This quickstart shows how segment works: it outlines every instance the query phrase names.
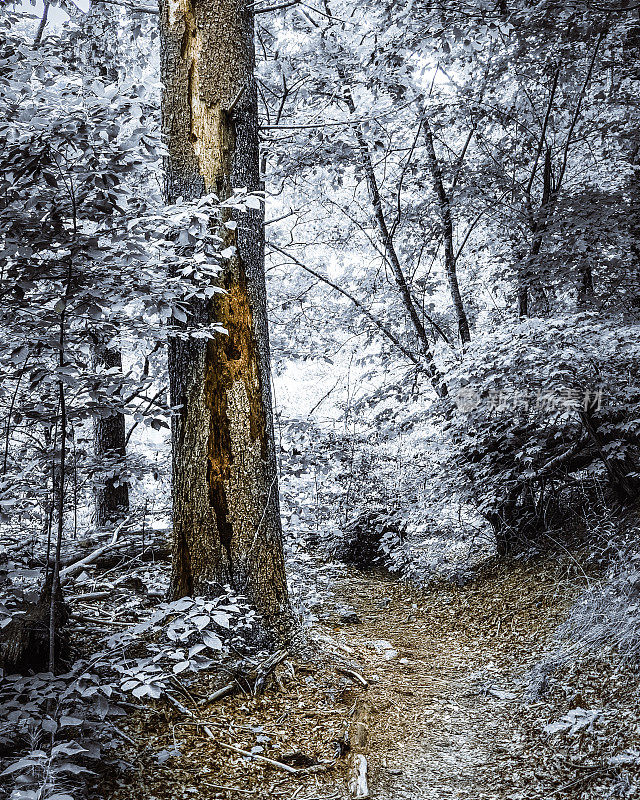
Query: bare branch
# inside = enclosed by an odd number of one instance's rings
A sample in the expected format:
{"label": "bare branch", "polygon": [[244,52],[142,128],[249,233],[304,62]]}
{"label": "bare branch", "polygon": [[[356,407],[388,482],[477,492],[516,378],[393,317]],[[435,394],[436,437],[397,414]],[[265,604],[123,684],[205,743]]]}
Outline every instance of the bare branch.
{"label": "bare branch", "polygon": [[417,356],[406,349],[392,331],[382,322],[370,312],[366,308],[361,301],[349,292],[315,270],[302,262],[290,253],[284,250],[271,242],[268,242],[269,246],[275,251],[281,254],[305,271],[341,294],[352,302],[380,331],[404,356],[417,366],[421,366],[421,363]]}

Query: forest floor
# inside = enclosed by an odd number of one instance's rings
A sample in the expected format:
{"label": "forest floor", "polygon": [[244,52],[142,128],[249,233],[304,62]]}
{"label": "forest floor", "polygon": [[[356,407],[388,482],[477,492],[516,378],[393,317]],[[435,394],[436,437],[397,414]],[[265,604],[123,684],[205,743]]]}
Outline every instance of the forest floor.
{"label": "forest floor", "polygon": [[[123,744],[122,759],[133,767],[121,778],[104,776],[95,796],[117,800],[166,800],[178,798],[286,798],[290,800],[336,800],[348,797],[346,739],[368,759],[370,796],[379,800],[428,799],[448,800],[634,796],[638,769],[627,756],[640,744],[637,677],[606,661],[590,660],[579,675],[567,674],[571,664],[547,665],[556,677],[548,678],[545,663],[554,648],[554,633],[575,599],[579,586],[570,561],[540,560],[487,567],[474,582],[462,588],[446,585],[420,590],[386,576],[339,569],[309,636],[313,646],[304,658],[293,657],[278,668],[273,684],[262,697],[236,696],[202,704],[208,687],[195,684],[189,688],[196,704],[187,715],[167,705],[134,713],[119,725],[131,742]],[[301,768],[295,774],[231,751],[228,745]],[[545,725],[568,717],[570,721],[556,736],[545,732]],[[345,668],[366,678],[365,688],[355,674],[345,674]],[[158,752],[173,754],[161,764]]]}

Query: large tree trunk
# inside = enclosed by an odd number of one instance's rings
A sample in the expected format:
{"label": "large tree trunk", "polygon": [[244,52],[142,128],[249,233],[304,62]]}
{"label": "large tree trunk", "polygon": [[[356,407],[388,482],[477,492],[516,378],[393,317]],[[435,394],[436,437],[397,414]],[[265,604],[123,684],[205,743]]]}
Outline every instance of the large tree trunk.
{"label": "large tree trunk", "polygon": [[[221,283],[226,292],[207,304],[192,305],[194,321],[220,323],[228,332],[208,341],[170,336],[169,365],[172,405],[182,406],[173,421],[173,500],[174,528],[172,596],[216,593],[226,585],[247,596],[274,629],[288,628],[291,617],[285,578],[272,415],[264,262],[263,212],[251,211],[237,216],[238,228],[224,237],[236,241],[237,255],[228,261]],[[226,199],[235,187],[260,190],[256,83],[254,76],[253,4],[243,0],[161,0],[161,16],[163,101],[162,118],[169,154],[166,163],[166,193],[168,202],[196,198],[211,191]]]}

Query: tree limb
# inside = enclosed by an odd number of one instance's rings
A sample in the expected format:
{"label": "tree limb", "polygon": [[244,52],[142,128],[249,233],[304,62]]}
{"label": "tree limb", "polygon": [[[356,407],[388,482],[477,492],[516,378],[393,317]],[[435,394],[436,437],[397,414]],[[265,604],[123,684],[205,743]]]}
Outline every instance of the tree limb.
{"label": "tree limb", "polygon": [[299,260],[294,256],[271,242],[268,242],[269,246],[274,250],[287,258],[302,269],[341,294],[352,302],[380,331],[386,338],[390,340],[399,351],[416,366],[422,366],[420,361],[415,354],[406,349],[392,331],[366,308],[363,303],[350,293],[320,273],[309,267]]}

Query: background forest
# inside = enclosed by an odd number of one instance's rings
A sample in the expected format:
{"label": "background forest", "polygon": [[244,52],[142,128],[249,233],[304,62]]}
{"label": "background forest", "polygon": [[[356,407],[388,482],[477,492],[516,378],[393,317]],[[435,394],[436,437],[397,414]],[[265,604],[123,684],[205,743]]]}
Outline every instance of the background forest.
{"label": "background forest", "polygon": [[[259,626],[253,602],[231,579],[223,594],[183,599],[171,579],[171,429],[179,409],[171,392],[167,340],[183,331],[203,344],[230,335],[222,321],[199,319],[196,304],[216,303],[239,223],[263,212],[275,441],[288,589],[297,625],[342,657],[354,655],[338,627],[363,622],[355,596],[371,591],[371,603],[429,590],[464,630],[497,640],[511,603],[527,602],[531,663],[508,662],[531,706],[515,715],[523,749],[512,758],[543,759],[526,780],[499,784],[476,797],[637,797],[640,719],[636,668],[640,645],[640,549],[637,542],[640,434],[640,6],[631,0],[360,0],[264,0],[254,3],[261,188],[235,184],[229,196],[167,192],[164,171],[171,158],[161,129],[161,14],[151,0],[44,3],[2,4],[0,11],[0,526],[0,753],[7,796],[15,800],[67,800],[86,796],[151,798],[144,788],[110,784],[95,762],[107,752],[124,776],[134,759],[119,752],[147,734],[123,730],[118,717],[166,704],[172,714],[194,717],[193,686],[211,671],[250,674],[249,706],[283,665],[248,634]],[[34,612],[45,635],[27,652],[11,643]],[[180,759],[174,730],[150,763],[160,771]],[[485,680],[487,703],[514,700]],[[275,797],[246,778],[237,791]],[[243,755],[267,752],[261,739],[242,746]],[[358,661],[340,668],[369,684]],[[502,609],[481,619],[494,590]],[[421,594],[414,607],[429,622],[428,600]],[[207,794],[226,798],[224,774]],[[228,678],[208,687],[210,698],[231,685]],[[470,638],[467,649],[500,660]],[[363,570],[347,585],[345,563]],[[431,796],[402,794],[397,785],[377,797]],[[556,605],[544,634],[535,626]],[[580,670],[594,679],[586,689],[575,676]],[[362,574],[384,582],[372,589]]]}

